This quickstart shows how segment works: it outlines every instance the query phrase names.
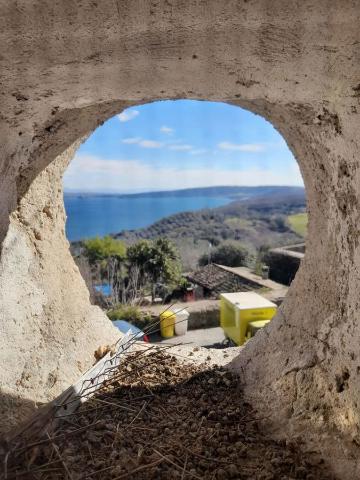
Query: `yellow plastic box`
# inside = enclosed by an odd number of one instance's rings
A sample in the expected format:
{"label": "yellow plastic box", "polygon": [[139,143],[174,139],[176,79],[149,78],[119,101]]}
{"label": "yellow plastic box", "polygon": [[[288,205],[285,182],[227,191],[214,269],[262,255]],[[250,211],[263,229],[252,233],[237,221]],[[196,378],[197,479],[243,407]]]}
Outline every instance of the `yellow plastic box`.
{"label": "yellow plastic box", "polygon": [[238,345],[243,345],[250,336],[250,331],[249,326],[250,322],[269,320],[274,316],[277,310],[277,305],[254,292],[238,292],[234,293],[224,293],[220,295],[220,324],[226,335]]}
{"label": "yellow plastic box", "polygon": [[174,331],[176,319],[176,315],[173,311],[169,310],[167,310],[160,314],[160,326],[161,336],[164,338],[170,338],[174,336]]}
{"label": "yellow plastic box", "polygon": [[255,321],[249,322],[248,327],[248,335],[250,338],[254,336],[258,331],[266,326],[270,321],[271,320],[259,320]]}

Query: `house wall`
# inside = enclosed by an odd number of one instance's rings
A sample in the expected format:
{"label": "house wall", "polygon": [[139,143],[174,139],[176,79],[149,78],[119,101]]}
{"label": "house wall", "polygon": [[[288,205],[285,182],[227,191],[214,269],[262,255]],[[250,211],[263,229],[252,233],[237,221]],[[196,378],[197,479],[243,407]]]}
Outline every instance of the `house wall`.
{"label": "house wall", "polygon": [[264,261],[269,267],[269,278],[279,283],[286,285],[290,285],[294,279],[299,268],[302,259],[297,256],[292,256],[285,252],[279,252],[275,250],[271,250],[265,255]]}

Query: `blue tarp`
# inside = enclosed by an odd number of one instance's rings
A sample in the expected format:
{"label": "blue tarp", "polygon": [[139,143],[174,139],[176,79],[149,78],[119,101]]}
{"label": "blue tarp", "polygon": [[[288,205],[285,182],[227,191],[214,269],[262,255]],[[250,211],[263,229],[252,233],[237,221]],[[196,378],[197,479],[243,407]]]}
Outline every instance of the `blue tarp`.
{"label": "blue tarp", "polygon": [[97,285],[95,286],[95,290],[99,292],[105,296],[107,297],[111,295],[111,288],[109,284],[100,284],[102,285]]}
{"label": "blue tarp", "polygon": [[130,330],[133,335],[140,334],[136,336],[140,339],[145,334],[139,328],[135,326],[124,320],[118,319],[120,320],[115,320],[112,322],[115,327],[119,329],[122,333],[126,333]]}

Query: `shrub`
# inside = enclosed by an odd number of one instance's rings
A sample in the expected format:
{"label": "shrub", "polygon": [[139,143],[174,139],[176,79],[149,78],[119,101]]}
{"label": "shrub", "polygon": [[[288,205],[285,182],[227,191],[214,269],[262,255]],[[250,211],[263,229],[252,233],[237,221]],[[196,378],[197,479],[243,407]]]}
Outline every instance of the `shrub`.
{"label": "shrub", "polygon": [[[210,262],[232,267],[247,265],[249,258],[249,253],[246,247],[239,243],[235,242],[229,242],[221,244],[217,247],[211,251]],[[209,258],[209,254],[203,254],[200,258],[198,263],[201,266],[208,264]]]}
{"label": "shrub", "polygon": [[166,238],[159,238],[153,241],[143,240],[129,247],[127,253],[128,259],[131,264],[138,267],[142,277],[150,282],[152,288],[151,289],[152,301],[155,297],[156,284],[161,283],[170,286],[177,283],[180,277],[181,265],[178,256],[176,245]]}
{"label": "shrub", "polygon": [[269,228],[275,231],[282,232],[286,231],[287,229],[286,220],[283,216],[277,215],[271,217],[269,223]]}
{"label": "shrub", "polygon": [[151,315],[147,313],[142,311],[138,306],[129,305],[125,304],[120,304],[115,308],[107,312],[109,319],[113,321],[118,319],[125,320],[143,330],[151,321],[152,319]]}

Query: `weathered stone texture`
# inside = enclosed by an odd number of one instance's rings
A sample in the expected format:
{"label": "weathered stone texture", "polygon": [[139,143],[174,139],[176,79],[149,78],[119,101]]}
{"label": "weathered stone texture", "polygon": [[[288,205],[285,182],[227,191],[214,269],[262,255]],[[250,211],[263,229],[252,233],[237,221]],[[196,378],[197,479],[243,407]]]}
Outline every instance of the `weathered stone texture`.
{"label": "weathered stone texture", "polygon": [[[69,254],[63,231],[63,216],[57,175],[55,158],[106,119],[126,106],[161,99],[191,98],[230,102],[264,116],[281,132],[298,161],[307,189],[309,223],[306,256],[278,317],[247,346],[233,365],[241,374],[248,398],[255,398],[261,414],[288,434],[306,431],[317,435],[339,437],[329,443],[336,450],[328,459],[344,478],[355,474],[356,463],[350,461],[353,449],[360,441],[358,410],[360,404],[359,321],[360,261],[359,234],[359,171],[360,9],[356,1],[306,0],[302,1],[268,0],[237,1],[199,0],[136,0],[70,1],[0,0],[1,147],[0,168],[0,239],[3,243],[0,272],[1,298],[0,308],[2,348],[0,383],[13,392],[20,384],[22,396],[45,399],[78,374],[77,360],[88,360],[96,337],[88,314],[98,315],[88,304],[83,284]],[[51,195],[53,220],[46,213],[47,195]],[[114,336],[104,320],[104,328],[101,340]],[[47,358],[48,366],[38,360]]]}
{"label": "weathered stone texture", "polygon": [[[112,343],[119,335],[102,311],[97,307],[90,305],[88,291],[71,256],[65,234],[65,215],[63,203],[62,176],[78,145],[73,145],[41,172],[21,199],[16,210],[11,214],[9,228],[3,244],[0,266],[0,332],[1,337],[0,364],[1,393],[5,403],[8,395],[15,404],[26,405],[25,412],[29,412],[29,400],[43,402],[55,396],[73,382],[94,360],[93,353],[100,343]],[[10,412],[3,412],[6,418]],[[18,412],[14,420],[22,414]]]}

